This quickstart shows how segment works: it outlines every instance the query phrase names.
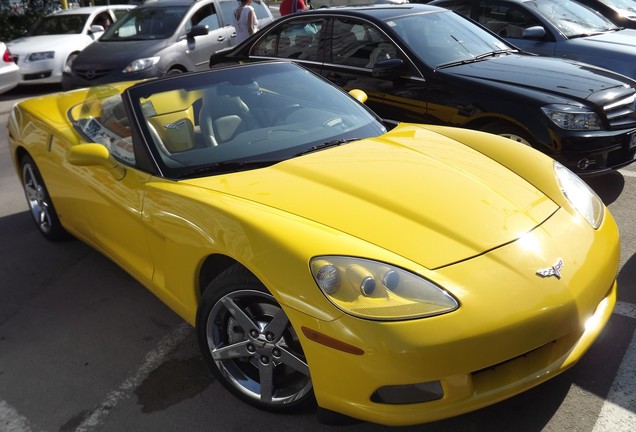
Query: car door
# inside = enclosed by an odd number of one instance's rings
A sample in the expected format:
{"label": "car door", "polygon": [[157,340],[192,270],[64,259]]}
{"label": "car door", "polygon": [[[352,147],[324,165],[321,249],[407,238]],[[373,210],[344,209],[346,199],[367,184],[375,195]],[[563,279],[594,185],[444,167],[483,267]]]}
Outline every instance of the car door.
{"label": "car door", "polygon": [[[190,63],[194,66],[194,70],[205,70],[209,68],[209,59],[210,55],[219,50],[234,45],[235,38],[231,37],[234,29],[231,25],[224,23],[213,2],[199,5],[187,22],[182,37],[181,43],[185,45],[185,55],[189,57]],[[208,34],[194,37],[189,37],[185,35],[194,25],[202,25],[208,27]]]}
{"label": "car door", "polygon": [[[335,17],[329,20],[329,24],[323,34],[323,40],[325,56],[321,74],[330,81],[346,90],[359,89],[364,91],[368,97],[366,104],[380,116],[387,119],[406,121],[423,122],[428,119],[426,99],[427,82],[397,43],[390,38],[380,29],[368,21],[342,17]],[[404,66],[401,76],[377,77],[373,74],[374,67],[381,60],[402,59]]]}
{"label": "car door", "polygon": [[[119,94],[104,98],[97,92],[87,95],[85,102],[72,110],[70,116],[78,119],[75,123],[77,130],[85,137],[85,141],[98,143],[106,146],[119,163],[111,168],[100,165],[86,165],[74,163],[72,152],[62,151],[66,159],[62,165],[67,169],[68,177],[67,181],[69,200],[65,210],[69,217],[83,219],[71,223],[77,227],[84,227],[83,233],[91,244],[101,250],[140,281],[149,282],[153,275],[153,266],[147,240],[142,213],[146,185],[150,178],[150,174],[137,169],[134,155],[130,127]],[[83,112],[91,115],[78,114]]]}

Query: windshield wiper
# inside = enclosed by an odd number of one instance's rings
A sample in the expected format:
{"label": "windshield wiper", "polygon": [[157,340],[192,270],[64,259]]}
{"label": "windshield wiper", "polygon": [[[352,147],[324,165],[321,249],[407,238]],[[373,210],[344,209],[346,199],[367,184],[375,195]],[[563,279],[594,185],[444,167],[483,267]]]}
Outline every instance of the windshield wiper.
{"label": "windshield wiper", "polygon": [[275,160],[254,160],[232,161],[214,163],[199,167],[183,172],[178,175],[178,178],[183,178],[196,177],[205,174],[220,174],[225,173],[265,167],[273,165],[281,161],[281,159],[277,159]]}
{"label": "windshield wiper", "polygon": [[488,52],[475,56],[474,60],[479,60],[484,59],[490,57],[494,57],[503,54],[508,54],[512,52],[516,52],[516,50],[510,49],[503,49],[499,50],[495,50],[490,52]]}
{"label": "windshield wiper", "polygon": [[360,140],[357,138],[352,138],[348,139],[338,139],[329,141],[321,144],[315,145],[301,152],[296,154],[295,156],[300,156],[314,152],[322,150],[327,148],[339,146],[346,143]]}
{"label": "windshield wiper", "polygon": [[504,50],[496,50],[480,54],[474,57],[470,58],[442,64],[437,66],[437,69],[445,68],[450,67],[472,63],[480,61],[490,57],[494,57],[498,55],[504,54],[508,54],[512,52],[517,52],[517,50],[511,49],[506,49]]}

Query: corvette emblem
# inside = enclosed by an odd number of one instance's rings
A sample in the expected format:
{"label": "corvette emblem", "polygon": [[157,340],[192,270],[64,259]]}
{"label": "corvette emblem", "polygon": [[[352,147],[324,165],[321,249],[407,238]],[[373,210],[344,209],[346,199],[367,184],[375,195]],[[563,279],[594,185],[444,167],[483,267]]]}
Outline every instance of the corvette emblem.
{"label": "corvette emblem", "polygon": [[183,126],[186,124],[186,120],[184,119],[182,119],[170,124],[166,124],[163,126],[167,129],[173,129],[178,131]]}
{"label": "corvette emblem", "polygon": [[554,276],[558,279],[562,278],[561,277],[561,271],[564,265],[562,259],[559,258],[556,263],[552,266],[548,268],[539,270],[535,273],[538,275],[545,278],[547,277]]}

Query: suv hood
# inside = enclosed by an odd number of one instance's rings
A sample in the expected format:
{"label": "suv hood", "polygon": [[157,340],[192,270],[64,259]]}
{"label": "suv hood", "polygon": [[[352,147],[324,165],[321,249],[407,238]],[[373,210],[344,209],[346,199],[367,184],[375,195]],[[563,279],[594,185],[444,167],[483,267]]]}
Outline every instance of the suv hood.
{"label": "suv hood", "polygon": [[[517,239],[550,217],[559,208],[546,195],[508,169],[465,145],[416,125],[402,124],[387,134],[291,159],[263,169],[184,181],[181,182],[235,196],[308,219],[378,246],[432,269],[470,258]],[[323,253],[344,253],[341,249]]]}
{"label": "suv hood", "polygon": [[82,51],[74,61],[73,65],[80,65],[84,67],[92,67],[99,69],[123,68],[136,59],[151,57],[168,45],[172,38],[155,40],[118,41],[97,41],[91,44]]}
{"label": "suv hood", "polygon": [[592,94],[616,87],[629,87],[634,83],[626,77],[609,71],[585,64],[554,58],[526,55],[509,54],[457,66],[439,69],[439,71],[459,76],[475,78],[487,82],[512,85],[555,95],[562,96],[566,95],[579,100],[588,99]]}

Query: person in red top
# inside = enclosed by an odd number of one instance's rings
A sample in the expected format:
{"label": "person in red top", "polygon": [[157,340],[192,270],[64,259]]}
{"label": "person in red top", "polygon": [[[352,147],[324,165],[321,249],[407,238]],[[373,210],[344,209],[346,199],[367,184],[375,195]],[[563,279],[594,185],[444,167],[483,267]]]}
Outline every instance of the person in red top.
{"label": "person in red top", "polygon": [[304,0],[282,0],[279,9],[280,15],[282,16],[297,12],[306,10],[306,6]]}

